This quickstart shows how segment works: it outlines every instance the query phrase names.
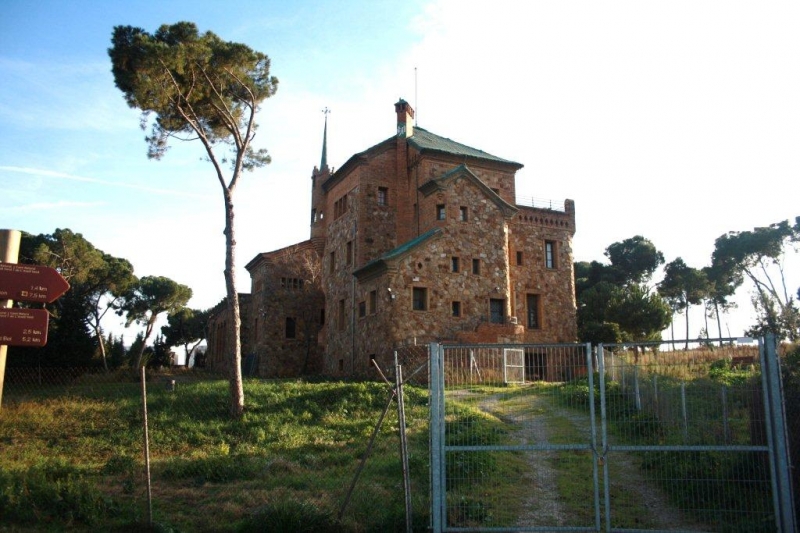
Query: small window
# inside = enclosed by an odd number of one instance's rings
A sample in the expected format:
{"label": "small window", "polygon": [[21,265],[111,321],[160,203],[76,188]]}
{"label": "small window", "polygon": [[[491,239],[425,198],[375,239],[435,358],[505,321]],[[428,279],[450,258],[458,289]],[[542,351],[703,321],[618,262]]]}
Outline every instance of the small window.
{"label": "small window", "polygon": [[325,324],[325,309],[321,307],[319,317],[319,322],[320,326],[324,326]]}
{"label": "small window", "polygon": [[317,218],[317,214],[316,209],[312,209],[311,216],[311,222],[312,224],[316,222]]}
{"label": "small window", "polygon": [[517,251],[516,254],[516,263],[518,266],[522,266],[523,264],[523,252],[521,251]]}
{"label": "small window", "polygon": [[463,222],[467,222],[469,218],[468,213],[468,208],[465,206],[461,206],[459,210],[459,220]]}
{"label": "small window", "polygon": [[460,268],[460,264],[459,257],[452,257],[451,260],[451,268],[452,272],[456,273],[459,272]]}
{"label": "small window", "polygon": [[345,300],[340,298],[338,306],[337,321],[339,330],[345,330]]}
{"label": "small window", "polygon": [[388,188],[384,187],[379,187],[377,193],[377,201],[378,205],[384,206],[388,205]]}
{"label": "small window", "polygon": [[501,299],[490,299],[490,322],[497,324],[503,324],[505,321],[505,300]]}
{"label": "small window", "polygon": [[366,301],[362,301],[358,303],[358,307],[359,317],[363,319],[366,315]]}
{"label": "small window", "polygon": [[527,325],[528,329],[540,329],[541,325],[540,314],[540,299],[539,295],[532,294],[528,294],[526,298],[527,302]]}
{"label": "small window", "polygon": [[377,290],[374,290],[370,292],[369,297],[369,313],[371,314],[375,314],[377,310]]}
{"label": "small window", "polygon": [[419,311],[423,311],[427,309],[427,288],[414,287],[412,295],[412,306],[413,310]]}
{"label": "small window", "polygon": [[346,244],[346,263],[348,266],[352,264],[352,262],[353,246],[352,241],[348,241]]}
{"label": "small window", "polygon": [[451,305],[452,316],[455,317],[461,317],[461,302],[457,301],[453,301]]}
{"label": "small window", "polygon": [[332,273],[335,271],[335,252],[330,252],[329,272]]}
{"label": "small window", "polygon": [[442,221],[446,219],[446,208],[444,204],[438,204],[436,207],[436,214],[437,220],[438,220]]}
{"label": "small window", "polygon": [[556,264],[556,243],[553,241],[545,241],[545,264],[546,268],[551,269],[555,269],[557,265]]}
{"label": "small window", "polygon": [[341,359],[338,361],[339,371],[342,372],[344,371],[344,361],[345,360]]}
{"label": "small window", "polygon": [[296,339],[296,319],[292,317],[286,317],[285,324],[285,339]]}
{"label": "small window", "polygon": [[480,275],[480,259],[476,258],[472,260],[472,273],[475,275]]}

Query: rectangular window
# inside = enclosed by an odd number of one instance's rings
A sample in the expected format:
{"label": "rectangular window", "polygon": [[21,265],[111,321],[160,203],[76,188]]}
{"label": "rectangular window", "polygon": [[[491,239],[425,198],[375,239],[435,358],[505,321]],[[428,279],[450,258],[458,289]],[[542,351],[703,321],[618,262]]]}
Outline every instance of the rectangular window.
{"label": "rectangular window", "polygon": [[345,329],[345,299],[340,299],[338,304],[337,323],[339,331]]}
{"label": "rectangular window", "polygon": [[505,321],[505,300],[501,299],[490,299],[490,322],[497,324],[503,324]]}
{"label": "rectangular window", "polygon": [[366,315],[366,301],[360,301],[358,305],[358,309],[359,317],[363,319]]}
{"label": "rectangular window", "polygon": [[436,219],[442,221],[446,219],[446,208],[444,204],[438,204],[436,207]]}
{"label": "rectangular window", "polygon": [[369,313],[371,314],[375,314],[377,310],[377,290],[374,290],[370,292],[369,297]]}
{"label": "rectangular window", "polygon": [[379,187],[377,193],[377,201],[378,205],[384,206],[388,205],[388,188],[384,187]]}
{"label": "rectangular window", "polygon": [[352,264],[352,262],[353,246],[352,241],[348,241],[346,244],[346,263],[348,266]]}
{"label": "rectangular window", "polygon": [[528,294],[526,298],[527,302],[527,325],[528,329],[540,329],[541,325],[540,316],[540,299],[539,295],[532,294]]}
{"label": "rectangular window", "polygon": [[296,339],[296,319],[292,317],[286,317],[285,324],[285,339]]}
{"label": "rectangular window", "polygon": [[475,275],[480,275],[480,259],[476,258],[472,260],[472,273]]}
{"label": "rectangular window", "polygon": [[553,241],[545,241],[545,264],[546,268],[551,269],[556,269],[556,243]]}
{"label": "rectangular window", "polygon": [[335,252],[330,252],[329,272],[332,273],[335,271]]}
{"label": "rectangular window", "polygon": [[452,316],[455,317],[460,317],[461,315],[461,302],[457,301],[453,301],[451,305]]}
{"label": "rectangular window", "polygon": [[427,289],[425,288],[414,287],[412,295],[412,306],[413,310],[422,311],[427,310]]}
{"label": "rectangular window", "polygon": [[522,266],[523,264],[523,252],[521,251],[517,251],[516,254],[516,263],[518,266]]}
{"label": "rectangular window", "polygon": [[304,282],[302,279],[296,278],[288,278],[282,277],[280,281],[281,288],[293,290],[302,290]]}
{"label": "rectangular window", "polygon": [[348,208],[347,203],[347,195],[345,195],[340,198],[334,203],[334,221],[340,217],[347,212]]}
{"label": "rectangular window", "polygon": [[459,217],[460,221],[464,222],[468,221],[468,208],[465,206],[461,206],[459,212]]}
{"label": "rectangular window", "polygon": [[459,272],[460,266],[460,262],[458,257],[452,257],[451,260],[451,268],[452,272],[456,273]]}
{"label": "rectangular window", "polygon": [[321,307],[319,317],[319,322],[320,326],[324,326],[325,324],[325,309]]}

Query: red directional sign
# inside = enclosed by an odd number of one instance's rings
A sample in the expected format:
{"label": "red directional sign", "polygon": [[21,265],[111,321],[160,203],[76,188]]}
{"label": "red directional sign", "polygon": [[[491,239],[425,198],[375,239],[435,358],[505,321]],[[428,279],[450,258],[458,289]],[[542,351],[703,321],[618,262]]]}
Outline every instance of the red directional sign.
{"label": "red directional sign", "polygon": [[69,284],[55,269],[45,266],[7,263],[0,263],[0,300],[7,300],[51,303],[66,292],[69,288]]}
{"label": "red directional sign", "polygon": [[0,308],[0,345],[42,347],[47,343],[48,322],[49,314],[45,309],[34,309]]}

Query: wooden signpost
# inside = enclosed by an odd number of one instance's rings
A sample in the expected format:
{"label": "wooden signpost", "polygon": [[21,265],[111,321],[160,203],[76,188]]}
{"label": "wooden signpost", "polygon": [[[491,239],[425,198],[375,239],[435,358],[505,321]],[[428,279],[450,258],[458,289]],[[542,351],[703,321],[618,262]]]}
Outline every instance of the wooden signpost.
{"label": "wooden signpost", "polygon": [[28,309],[12,308],[13,300],[37,303],[52,303],[69,289],[69,283],[54,269],[46,266],[17,264],[21,234],[18,230],[0,230],[0,407],[2,400],[7,346],[43,347],[47,341],[49,312],[44,309]]}

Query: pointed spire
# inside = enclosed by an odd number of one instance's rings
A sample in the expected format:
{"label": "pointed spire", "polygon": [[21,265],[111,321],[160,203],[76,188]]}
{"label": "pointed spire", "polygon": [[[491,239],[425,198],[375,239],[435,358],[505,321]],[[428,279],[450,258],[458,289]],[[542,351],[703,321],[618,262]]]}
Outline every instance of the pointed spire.
{"label": "pointed spire", "polygon": [[327,107],[321,111],[325,114],[325,119],[322,153],[320,167],[320,171],[324,171],[328,169],[327,160],[327,115],[331,112]]}

